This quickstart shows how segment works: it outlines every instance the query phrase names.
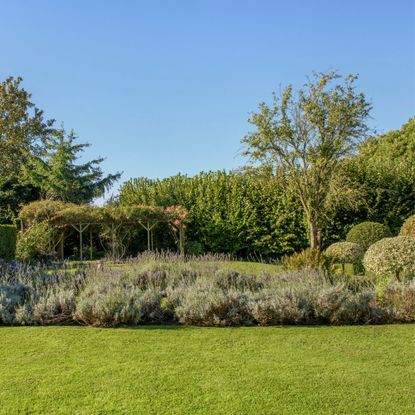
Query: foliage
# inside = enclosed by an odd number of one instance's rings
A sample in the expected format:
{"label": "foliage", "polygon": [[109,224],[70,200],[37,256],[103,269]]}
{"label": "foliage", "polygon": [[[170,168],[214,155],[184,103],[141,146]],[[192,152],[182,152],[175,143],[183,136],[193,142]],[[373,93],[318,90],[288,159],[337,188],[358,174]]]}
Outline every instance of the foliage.
{"label": "foliage", "polygon": [[44,120],[42,111],[35,107],[31,100],[31,94],[21,87],[22,78],[17,78],[9,77],[0,83],[0,180],[13,176],[18,177],[21,168],[32,156],[38,152],[41,145],[53,131],[52,127],[54,120]]}
{"label": "foliage", "polygon": [[363,259],[364,253],[365,252],[362,246],[356,243],[350,242],[338,242],[329,246],[324,253],[325,256],[329,258],[334,262],[343,264],[350,263],[356,265],[360,264]]}
{"label": "foliage", "polygon": [[223,262],[202,258],[197,261],[185,262],[181,256],[146,256],[132,260],[122,267],[101,267],[73,273],[29,266],[0,264],[0,316],[2,324],[42,325],[75,323],[103,327],[152,323],[177,323],[206,326],[296,324],[355,324],[412,321],[415,316],[412,284],[386,281],[381,294],[374,279],[356,278],[307,269],[274,273],[263,272],[256,276],[239,273],[223,266]]}
{"label": "foliage", "polygon": [[0,225],[0,259],[8,260],[15,259],[16,247],[17,230],[15,225]]}
{"label": "foliage", "polygon": [[381,304],[386,307],[391,307],[398,320],[402,322],[412,322],[415,318],[415,282],[414,280],[407,282],[395,282],[386,286],[382,296]]}
{"label": "foliage", "polygon": [[415,237],[415,215],[413,215],[406,219],[401,228],[400,232],[400,236],[408,236]]}
{"label": "foliage", "polygon": [[[121,205],[144,204],[156,206],[179,205],[184,206],[189,212],[186,228],[187,239],[198,243],[198,251],[209,252],[224,252],[247,257],[251,255],[261,257],[280,256],[303,248],[305,244],[305,235],[301,211],[287,194],[282,182],[270,173],[257,171],[228,173],[220,172],[201,173],[193,177],[179,175],[160,180],[134,179],[124,183],[120,190],[119,200]],[[154,232],[159,246],[167,248],[171,247],[165,228],[157,227]]]}
{"label": "foliage", "polygon": [[261,102],[258,112],[253,114],[249,121],[257,128],[242,140],[247,146],[246,154],[250,155],[252,159],[274,167],[285,180],[286,188],[302,206],[310,237],[310,247],[315,248],[321,246],[322,231],[329,217],[329,213],[340,201],[349,203],[351,207],[356,207],[361,197],[360,193],[351,188],[346,177],[338,177],[339,167],[343,158],[351,154],[361,138],[367,133],[368,129],[365,123],[371,108],[363,94],[356,91],[355,82],[358,77],[350,75],[344,78],[333,72],[317,74],[301,89],[295,98],[291,84],[284,91],[279,99],[274,93],[274,100],[271,106]]}
{"label": "foliage", "polygon": [[366,270],[380,276],[394,276],[398,278],[410,276],[415,276],[415,239],[407,236],[397,236],[399,237],[388,238],[384,238],[370,246],[365,255],[363,260],[363,264]]}
{"label": "foliage", "polygon": [[45,142],[40,157],[32,158],[30,163],[24,170],[29,182],[39,188],[43,198],[81,204],[91,202],[94,198],[102,196],[111,185],[120,178],[121,174],[119,173],[104,176],[102,171],[100,165],[104,159],[100,158],[81,164],[75,164],[79,157],[78,153],[82,152],[90,145],[85,143],[79,144],[75,143],[76,137],[73,131],[68,134],[62,129],[54,131]]}
{"label": "foliage", "polygon": [[19,214],[19,218],[28,226],[45,221],[50,221],[57,213],[66,208],[76,206],[71,204],[69,205],[64,202],[60,201],[48,200],[39,200],[30,203],[22,207]]}
{"label": "foliage", "polygon": [[391,237],[392,235],[389,227],[381,223],[371,222],[363,222],[352,227],[348,233],[346,238],[347,242],[354,243],[359,245],[366,251],[371,245],[380,240],[387,237]]}
{"label": "foliage", "polygon": [[18,233],[16,248],[16,257],[21,260],[25,261],[35,259],[44,259],[54,255],[54,248],[52,244],[55,239],[55,231],[47,222],[43,221],[44,222],[36,222],[26,230]]}
{"label": "foliage", "polygon": [[306,268],[317,269],[325,265],[323,256],[320,250],[316,248],[309,247],[305,249],[290,256],[285,256],[283,259],[283,266],[287,269],[297,269]]}
{"label": "foliage", "polygon": [[[415,118],[412,118],[398,130],[392,131],[382,135],[374,136],[362,143],[356,156],[346,159],[342,166],[345,175],[353,182],[355,187],[362,189],[368,202],[356,212],[345,209],[338,211],[333,221],[336,227],[346,228],[352,224],[367,221],[372,221],[384,223],[389,226],[393,234],[397,234],[402,224],[407,217],[415,213]],[[334,232],[333,226],[330,232]]]}
{"label": "foliage", "polygon": [[12,224],[16,222],[21,205],[27,204],[35,200],[39,199],[40,195],[39,189],[29,184],[22,182],[18,176],[9,176],[0,180],[0,224]]}

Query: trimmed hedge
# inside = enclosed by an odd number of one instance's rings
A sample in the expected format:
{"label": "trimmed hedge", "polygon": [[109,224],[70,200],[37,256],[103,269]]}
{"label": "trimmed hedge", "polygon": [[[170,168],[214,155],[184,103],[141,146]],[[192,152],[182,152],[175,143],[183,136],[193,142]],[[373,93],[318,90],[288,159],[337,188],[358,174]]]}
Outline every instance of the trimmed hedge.
{"label": "trimmed hedge", "polygon": [[373,222],[363,222],[357,225],[353,226],[347,234],[346,241],[358,244],[363,247],[365,251],[373,244],[378,241],[384,238],[392,236],[391,232],[388,226],[381,223]]}
{"label": "trimmed hedge", "polygon": [[17,233],[17,229],[15,225],[0,225],[0,258],[6,260],[11,260],[15,258],[16,246]]}
{"label": "trimmed hedge", "polygon": [[415,215],[413,215],[406,219],[406,220],[402,226],[400,232],[400,236],[406,236],[415,237]]}

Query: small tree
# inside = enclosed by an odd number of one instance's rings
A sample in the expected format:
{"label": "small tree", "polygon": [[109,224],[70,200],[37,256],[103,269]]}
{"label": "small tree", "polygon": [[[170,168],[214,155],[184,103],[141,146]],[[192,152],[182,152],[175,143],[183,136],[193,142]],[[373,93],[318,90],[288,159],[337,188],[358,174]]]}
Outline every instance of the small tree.
{"label": "small tree", "polygon": [[356,91],[355,83],[357,76],[350,75],[344,78],[334,72],[317,74],[301,88],[296,97],[290,84],[278,98],[274,93],[274,100],[271,106],[261,102],[258,112],[253,114],[249,120],[257,129],[249,133],[241,140],[248,146],[245,154],[250,155],[252,159],[273,166],[276,173],[280,174],[285,181],[287,190],[297,198],[302,206],[309,231],[309,243],[312,248],[320,248],[322,231],[328,218],[328,214],[335,204],[342,200],[354,205],[359,194],[349,187],[348,181],[344,178],[339,178],[339,167],[341,160],[352,153],[359,140],[367,134],[368,128],[365,123],[372,106],[366,101],[364,94]]}

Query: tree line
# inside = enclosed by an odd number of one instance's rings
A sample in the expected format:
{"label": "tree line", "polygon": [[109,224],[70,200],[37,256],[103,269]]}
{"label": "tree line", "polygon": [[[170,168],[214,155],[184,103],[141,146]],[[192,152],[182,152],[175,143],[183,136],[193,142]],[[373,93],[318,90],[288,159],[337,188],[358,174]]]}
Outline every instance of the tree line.
{"label": "tree line", "polygon": [[[236,171],[203,172],[193,177],[180,175],[158,180],[143,178],[132,179],[121,186],[118,198],[109,202],[124,205],[164,206],[183,205],[189,212],[186,247],[189,252],[226,252],[241,256],[277,257],[299,251],[307,246],[320,249],[343,238],[352,225],[367,220],[382,222],[396,232],[407,217],[415,212],[415,118],[411,119],[399,130],[376,136],[367,126],[372,106],[356,86],[357,77],[352,75],[344,77],[335,72],[315,73],[299,90],[290,85],[274,96],[270,104],[262,103],[249,119],[253,129],[242,139],[250,163]],[[22,86],[22,79],[9,77],[0,84],[0,223],[14,223],[22,206],[34,200],[47,199],[78,204],[88,204],[105,193],[120,177],[120,173],[104,175],[101,167],[102,157],[80,164],[79,155],[89,145],[78,141],[75,133],[56,126],[56,120],[45,119],[44,113],[32,103],[30,94]],[[154,237],[159,247],[170,248],[172,241],[165,229],[161,226],[154,230]],[[143,247],[133,238],[128,252],[133,254]]]}

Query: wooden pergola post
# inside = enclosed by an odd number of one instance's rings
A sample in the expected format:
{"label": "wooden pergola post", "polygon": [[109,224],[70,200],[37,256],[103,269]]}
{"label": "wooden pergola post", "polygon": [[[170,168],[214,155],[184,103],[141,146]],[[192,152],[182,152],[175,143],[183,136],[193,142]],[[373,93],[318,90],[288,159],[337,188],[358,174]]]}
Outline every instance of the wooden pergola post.
{"label": "wooden pergola post", "polygon": [[79,226],[75,225],[72,224],[72,227],[76,230],[77,230],[79,234],[80,252],[80,259],[82,262],[83,258],[83,232],[88,228],[90,224],[89,223],[85,224],[79,223]]}

